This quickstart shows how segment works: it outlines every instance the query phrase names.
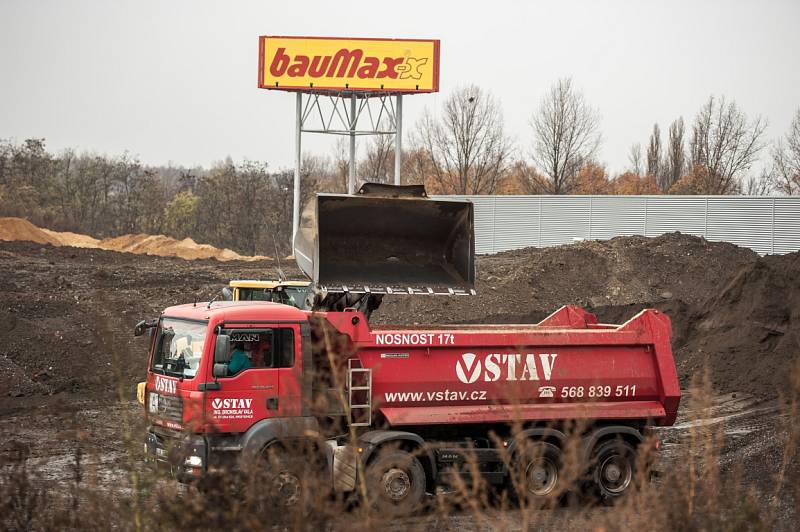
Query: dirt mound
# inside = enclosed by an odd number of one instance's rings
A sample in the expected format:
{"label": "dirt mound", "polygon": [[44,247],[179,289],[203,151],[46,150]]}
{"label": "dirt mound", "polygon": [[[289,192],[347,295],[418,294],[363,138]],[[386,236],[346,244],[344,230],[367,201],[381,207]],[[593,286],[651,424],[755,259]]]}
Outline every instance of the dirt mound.
{"label": "dirt mound", "polygon": [[751,250],[726,243],[716,243],[694,236],[673,233],[654,238],[635,237],[620,237],[607,241],[588,241],[548,248],[531,248],[478,257],[476,264],[478,295],[473,297],[403,297],[387,298],[373,317],[377,323],[391,323],[401,316],[404,323],[498,322],[503,323],[536,321],[565,304],[575,304],[589,309],[675,300],[694,305],[717,293],[739,268],[756,260],[757,254]]}
{"label": "dirt mound", "polygon": [[800,356],[800,252],[791,254],[762,257],[740,269],[719,293],[708,298],[701,307],[686,345],[681,348],[678,364],[681,373],[691,374],[699,370],[707,363],[711,370],[711,377],[716,387],[724,391],[745,391],[761,396],[774,396],[787,388],[792,367]]}
{"label": "dirt mound", "polygon": [[0,240],[9,241],[14,241],[21,240],[35,242],[41,244],[61,245],[61,241],[49,231],[44,230],[36,226],[25,219],[9,217],[2,217],[0,220]]}
{"label": "dirt mound", "polygon": [[162,235],[132,234],[99,240],[87,235],[65,232],[59,232],[37,227],[24,218],[0,218],[0,240],[13,241],[28,241],[44,244],[84,248],[97,248],[130,253],[182,258],[187,260],[212,259],[223,261],[255,261],[269,259],[265,256],[243,256],[229,249],[220,249],[210,245],[199,244],[190,238],[179,240]]}
{"label": "dirt mound", "polygon": [[[146,343],[132,335],[133,326],[140,319],[157,317],[163,308],[180,303],[208,300],[219,295],[221,287],[233,278],[270,278],[278,275],[271,262],[221,262],[217,260],[184,260],[179,258],[126,254],[94,248],[58,247],[22,241],[0,243],[0,322],[4,324],[0,329],[0,399],[5,398],[11,403],[0,402],[0,413],[17,398],[66,393],[71,400],[105,398],[112,399],[123,393],[126,398],[133,397],[135,383],[142,379],[145,371]],[[284,270],[288,276],[300,274],[285,264]]]}

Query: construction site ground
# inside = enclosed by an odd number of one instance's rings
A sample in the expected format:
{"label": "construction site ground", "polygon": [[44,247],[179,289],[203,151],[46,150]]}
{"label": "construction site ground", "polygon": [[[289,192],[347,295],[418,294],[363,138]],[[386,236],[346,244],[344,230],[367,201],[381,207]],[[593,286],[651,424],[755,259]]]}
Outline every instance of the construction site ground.
{"label": "construction site ground", "polygon": [[[583,242],[560,247],[509,252],[477,258],[477,297],[387,297],[372,321],[382,324],[536,322],[563,304],[578,304],[596,313],[603,323],[623,322],[644,307],[655,307],[669,314],[674,328],[673,346],[682,387],[686,388],[707,367],[715,393],[714,407],[699,421],[684,398],[676,426],[660,430],[665,464],[686,441],[693,423],[715,425],[725,439],[720,462],[723,469],[742,468],[745,481],[769,491],[770,480],[780,465],[788,421],[779,406],[787,392],[791,370],[800,354],[800,254],[760,257],[749,250],[676,233],[656,238],[623,237],[604,242]],[[112,491],[126,470],[119,465],[126,460],[126,442],[140,442],[142,415],[135,398],[135,384],[145,376],[146,356],[144,342],[132,336],[133,325],[140,319],[156,317],[168,305],[213,299],[230,279],[274,279],[278,265],[272,260],[248,261],[189,260],[18,241],[0,243],[0,429],[5,436],[0,444],[2,455],[25,453],[54,486],[70,480],[77,451],[90,478]],[[782,527],[791,529],[795,511],[778,495]],[[453,515],[451,525],[460,526],[471,519],[468,513]],[[495,521],[514,529],[514,514],[503,515]],[[284,273],[299,276],[293,264],[283,264]]]}

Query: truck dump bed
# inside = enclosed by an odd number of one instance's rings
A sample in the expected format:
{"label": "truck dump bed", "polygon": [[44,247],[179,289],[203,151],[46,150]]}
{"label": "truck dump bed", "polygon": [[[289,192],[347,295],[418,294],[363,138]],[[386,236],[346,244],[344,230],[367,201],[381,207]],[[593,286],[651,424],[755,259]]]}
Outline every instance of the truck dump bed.
{"label": "truck dump bed", "polygon": [[680,390],[671,349],[671,325],[668,317],[656,310],[644,310],[622,325],[599,324],[593,315],[577,307],[566,305],[536,325],[487,325],[403,328],[370,328],[365,320],[355,320],[352,312],[328,313],[327,321],[353,339],[358,365],[371,371],[372,413],[380,412],[392,426],[462,423],[492,423],[516,421],[553,421],[571,419],[604,420],[647,420],[658,425],[674,424],[680,398]]}

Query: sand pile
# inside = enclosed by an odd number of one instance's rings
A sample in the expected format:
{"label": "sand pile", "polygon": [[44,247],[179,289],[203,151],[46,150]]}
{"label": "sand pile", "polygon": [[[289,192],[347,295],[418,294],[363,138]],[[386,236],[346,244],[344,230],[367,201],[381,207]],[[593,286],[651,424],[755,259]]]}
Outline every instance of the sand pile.
{"label": "sand pile", "polygon": [[51,232],[40,228],[31,223],[25,219],[9,217],[4,217],[0,219],[0,240],[11,241],[23,240],[30,241],[42,244],[62,245],[60,239]]}
{"label": "sand pile", "polygon": [[221,249],[208,245],[196,243],[193,239],[189,238],[178,240],[162,235],[135,234],[106,239],[99,242],[99,247],[114,251],[170,257],[178,257],[189,260],[214,258],[223,261],[237,260],[244,261],[262,260],[269,258],[264,256],[243,256],[228,249]]}
{"label": "sand pile", "polygon": [[30,241],[43,244],[84,248],[96,248],[129,253],[153,255],[165,257],[177,257],[189,260],[202,259],[214,259],[222,261],[253,261],[270,259],[264,256],[243,256],[229,249],[221,249],[205,244],[199,244],[190,238],[179,240],[162,235],[133,234],[99,240],[88,235],[78,234],[70,232],[59,232],[41,228],[22,218],[5,217],[0,219],[0,240],[13,241]]}
{"label": "sand pile", "polygon": [[70,232],[58,232],[42,228],[40,230],[58,240],[60,245],[65,246],[87,248],[98,248],[100,240],[87,235]]}

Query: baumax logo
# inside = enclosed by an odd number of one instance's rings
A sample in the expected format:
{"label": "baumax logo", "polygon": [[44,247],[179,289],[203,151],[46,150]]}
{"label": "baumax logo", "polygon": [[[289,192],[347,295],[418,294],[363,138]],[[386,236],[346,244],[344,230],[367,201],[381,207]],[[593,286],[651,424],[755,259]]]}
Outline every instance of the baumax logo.
{"label": "baumax logo", "polygon": [[504,354],[497,353],[487,354],[482,361],[473,353],[464,353],[456,362],[455,372],[458,380],[466,384],[476,383],[479,379],[485,382],[493,382],[501,380],[510,381],[540,381],[540,374],[545,381],[550,381],[557,356],[557,353],[542,353],[537,356],[533,354]]}
{"label": "baumax logo", "polygon": [[396,79],[421,79],[423,74],[421,68],[427,64],[429,58],[399,57],[381,57],[366,55],[363,49],[356,48],[352,49],[342,48],[332,55],[317,55],[311,56],[298,54],[293,57],[286,53],[286,48],[281,47],[277,49],[270,63],[269,72],[275,78],[283,77],[340,78],[379,79],[383,78]]}

